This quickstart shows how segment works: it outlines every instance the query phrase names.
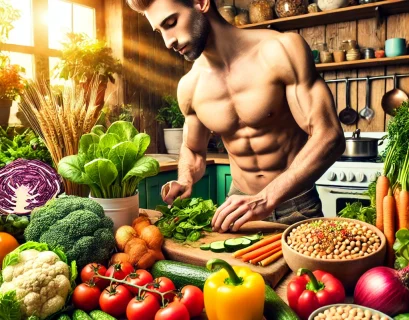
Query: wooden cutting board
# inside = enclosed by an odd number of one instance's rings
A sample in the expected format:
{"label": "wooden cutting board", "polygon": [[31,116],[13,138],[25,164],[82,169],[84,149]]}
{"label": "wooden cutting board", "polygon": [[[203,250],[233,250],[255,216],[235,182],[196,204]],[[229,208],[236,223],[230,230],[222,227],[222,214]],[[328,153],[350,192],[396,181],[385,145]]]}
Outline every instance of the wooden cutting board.
{"label": "wooden cutting board", "polygon": [[215,258],[219,258],[224,260],[233,265],[250,267],[252,270],[261,274],[267,283],[268,283],[273,287],[288,273],[289,269],[283,257],[269,266],[264,267],[252,265],[252,264],[243,262],[239,259],[233,258],[231,253],[216,253],[209,251],[204,251],[199,248],[200,245],[210,243],[214,241],[224,240],[245,235],[255,234],[259,231],[266,235],[284,231],[288,226],[280,224],[260,221],[246,223],[237,233],[219,233],[215,232],[209,233],[205,233],[205,237],[201,238],[194,246],[176,242],[170,239],[166,239],[162,248],[164,254],[166,258],[172,260],[200,266],[205,266],[208,260]]}

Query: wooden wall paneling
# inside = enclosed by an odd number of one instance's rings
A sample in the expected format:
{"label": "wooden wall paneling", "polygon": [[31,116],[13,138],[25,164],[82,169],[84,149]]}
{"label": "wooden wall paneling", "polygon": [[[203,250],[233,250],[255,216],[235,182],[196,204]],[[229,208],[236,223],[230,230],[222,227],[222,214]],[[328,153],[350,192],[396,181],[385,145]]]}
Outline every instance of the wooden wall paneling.
{"label": "wooden wall paneling", "polygon": [[[340,108],[338,107],[337,92],[337,83],[329,83],[327,84],[332,94],[334,100],[334,104],[336,111],[337,114],[339,114]],[[336,79],[336,72],[334,71],[330,71],[332,72],[325,72],[325,73],[321,75],[324,80],[327,80]]]}
{"label": "wooden wall paneling", "polygon": [[[409,41],[409,13],[401,14],[387,17],[387,32],[386,37],[387,39],[391,38],[398,37],[406,38],[407,42]],[[399,66],[393,66],[387,67],[387,74],[409,73],[409,65],[403,65]],[[400,78],[398,81],[398,87],[409,95],[409,77],[404,78]],[[390,78],[386,82],[386,91],[393,90],[393,82]],[[387,126],[390,116],[385,114],[385,131]]]}
{"label": "wooden wall paneling", "polygon": [[310,47],[311,48],[313,48],[315,44],[320,43],[324,43],[325,41],[325,26],[319,26],[317,27],[300,29],[300,34],[306,41]]}
{"label": "wooden wall paneling", "polygon": [[[357,23],[357,42],[361,48],[369,47],[372,48],[378,48],[383,47],[386,35],[386,25],[385,20],[379,25],[376,18],[371,19],[359,20]],[[367,120],[360,118],[357,126],[363,131],[384,131],[384,113],[381,104],[381,99],[385,92],[385,80],[374,80],[370,82],[370,106],[375,112],[375,117],[369,123]],[[366,104],[366,81],[358,81],[358,111],[362,110]],[[358,77],[385,75],[385,67],[380,67],[378,68],[370,68],[358,70]]]}

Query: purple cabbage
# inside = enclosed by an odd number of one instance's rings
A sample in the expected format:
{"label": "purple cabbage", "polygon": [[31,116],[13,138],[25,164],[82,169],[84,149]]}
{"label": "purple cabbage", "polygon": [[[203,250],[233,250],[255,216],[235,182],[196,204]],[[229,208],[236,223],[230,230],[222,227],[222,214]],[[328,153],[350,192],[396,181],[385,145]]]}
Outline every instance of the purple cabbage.
{"label": "purple cabbage", "polygon": [[44,205],[49,200],[61,193],[62,189],[62,179],[52,167],[42,161],[36,160],[17,159],[4,167],[0,169],[0,212],[8,214],[14,213],[17,214],[30,214],[33,209]]}

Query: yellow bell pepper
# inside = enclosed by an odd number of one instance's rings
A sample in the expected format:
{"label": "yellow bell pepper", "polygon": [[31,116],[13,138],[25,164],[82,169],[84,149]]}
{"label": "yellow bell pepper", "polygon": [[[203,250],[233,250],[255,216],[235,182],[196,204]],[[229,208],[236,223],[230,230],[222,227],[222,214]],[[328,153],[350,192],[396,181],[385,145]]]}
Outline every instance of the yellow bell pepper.
{"label": "yellow bell pepper", "polygon": [[206,265],[209,270],[213,270],[216,267],[221,267],[220,270],[210,275],[206,281],[204,287],[204,300],[206,313],[209,320],[263,320],[263,315],[265,292],[265,282],[261,275],[252,271],[249,267],[238,267],[229,265],[226,261],[219,259],[211,259]]}

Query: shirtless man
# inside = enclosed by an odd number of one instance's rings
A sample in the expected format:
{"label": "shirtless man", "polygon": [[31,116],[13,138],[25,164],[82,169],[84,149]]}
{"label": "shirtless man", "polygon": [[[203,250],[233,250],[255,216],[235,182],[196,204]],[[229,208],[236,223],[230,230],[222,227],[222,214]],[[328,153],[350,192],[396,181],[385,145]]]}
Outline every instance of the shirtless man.
{"label": "shirtless man", "polygon": [[191,70],[179,82],[177,93],[178,101],[185,120],[177,181],[168,182],[162,189],[163,200],[170,205],[177,196],[184,198],[191,195],[193,185],[203,176],[206,166],[206,152],[211,130],[220,134],[229,156],[233,183],[228,198],[217,210],[212,221],[213,230],[221,232],[229,230],[236,231],[247,221],[265,219],[289,224],[315,216],[322,216],[320,200],[314,186],[315,182],[334,162],[344,152],[345,140],[336,113],[332,96],[325,83],[316,72],[310,49],[302,37],[294,33],[281,33],[269,30],[239,29],[227,23],[219,14],[213,0],[127,0],[130,7],[144,14],[154,30],[161,34],[167,48],[177,51],[190,61],[195,61]]}

